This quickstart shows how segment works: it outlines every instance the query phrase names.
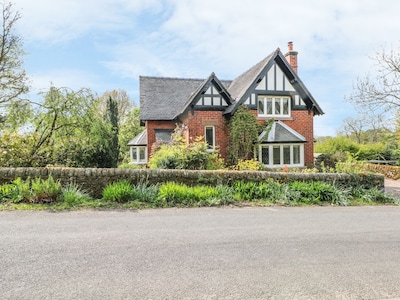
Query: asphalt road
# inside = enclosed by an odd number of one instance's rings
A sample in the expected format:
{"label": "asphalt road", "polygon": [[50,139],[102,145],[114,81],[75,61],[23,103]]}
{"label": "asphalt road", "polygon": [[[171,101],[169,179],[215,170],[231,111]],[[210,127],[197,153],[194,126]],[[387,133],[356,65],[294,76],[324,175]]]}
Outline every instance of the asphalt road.
{"label": "asphalt road", "polygon": [[0,212],[0,299],[391,299],[400,297],[400,207],[386,206],[382,207],[305,207],[241,208],[210,208],[131,211],[86,211],[53,213],[49,212]]}

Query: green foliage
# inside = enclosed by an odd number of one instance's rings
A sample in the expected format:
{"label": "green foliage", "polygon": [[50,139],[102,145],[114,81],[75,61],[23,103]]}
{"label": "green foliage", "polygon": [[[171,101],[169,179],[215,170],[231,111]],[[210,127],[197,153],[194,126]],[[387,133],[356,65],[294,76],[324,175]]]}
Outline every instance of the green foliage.
{"label": "green foliage", "polygon": [[252,159],[245,160],[239,159],[236,165],[232,166],[232,169],[237,170],[248,170],[255,171],[264,170],[264,167],[258,160]]}
{"label": "green foliage", "polygon": [[2,4],[2,25],[0,30],[1,42],[0,69],[0,105],[2,108],[4,104],[8,104],[11,102],[19,102],[19,98],[29,90],[28,82],[29,80],[23,67],[24,58],[25,53],[22,47],[23,43],[22,37],[16,34],[16,26],[21,16],[19,12],[14,10],[12,3],[4,1]]}
{"label": "green foliage", "polygon": [[106,186],[103,191],[103,199],[107,201],[120,202],[120,203],[134,200],[135,198],[136,193],[134,188],[129,182],[125,181],[121,181],[113,183],[112,183]]}
{"label": "green foliage", "polygon": [[123,163],[119,165],[118,168],[125,169],[138,169],[143,168],[143,166],[131,163]]}
{"label": "green foliage", "polygon": [[119,149],[118,136],[119,128],[118,107],[117,102],[113,100],[110,96],[107,102],[107,106],[106,111],[104,118],[106,122],[108,122],[111,127],[109,139],[109,148],[107,152],[108,156],[109,156],[104,165],[106,167],[116,168],[118,164]]}
{"label": "green foliage", "polygon": [[86,192],[81,190],[77,185],[71,184],[67,186],[63,188],[62,188],[60,197],[62,201],[70,206],[78,205],[80,204],[89,202],[93,198]]}
{"label": "green foliage", "polygon": [[12,133],[6,130],[1,132],[0,133],[0,167],[19,167],[30,166],[31,157],[30,156],[30,150],[33,146],[35,142],[36,136],[35,134],[24,134]]}
{"label": "green foliage", "polygon": [[138,108],[134,108],[128,113],[126,117],[120,125],[119,136],[120,155],[121,159],[120,160],[127,163],[130,159],[128,142],[137,135],[144,130],[144,127],[140,126],[140,117],[139,119],[140,109]]}
{"label": "green foliage", "polygon": [[11,202],[16,203],[20,202],[19,190],[15,184],[3,184],[5,185],[0,185],[0,203],[3,202]]}
{"label": "green foliage", "polygon": [[256,118],[254,114],[248,109],[242,106],[235,112],[235,113],[230,121],[229,142],[229,159],[231,164],[235,165],[239,159],[246,160],[251,159],[254,155],[254,144],[257,142],[259,130],[259,126]]}
{"label": "green foliage", "polygon": [[191,143],[187,144],[183,137],[175,132],[172,143],[163,144],[154,152],[149,161],[148,165],[150,168],[165,169],[192,169],[203,170],[208,167],[213,168],[218,167],[221,162],[215,155],[208,152],[207,149],[207,143],[203,141],[202,137],[198,137]]}
{"label": "green foliage", "polygon": [[323,182],[317,182],[294,182],[290,184],[290,188],[295,191],[299,192],[299,196],[298,201],[302,203],[309,204],[316,204],[320,205],[324,203],[329,203],[339,205],[349,205],[349,198],[345,190],[341,190],[330,184]]}
{"label": "green foliage", "polygon": [[237,182],[233,185],[233,189],[235,192],[235,199],[242,201],[267,200],[271,199],[276,193],[276,192],[280,190],[280,184],[276,182],[261,183],[251,182]]}
{"label": "green foliage", "polygon": [[32,198],[28,199],[30,202],[39,203],[51,203],[56,201],[61,191],[61,185],[59,181],[55,181],[51,175],[45,180],[40,178],[36,178],[31,181],[31,192],[33,196]]}
{"label": "green foliage", "polygon": [[159,185],[150,185],[147,183],[142,182],[144,183],[139,183],[134,186],[135,195],[135,199],[141,202],[147,203],[154,207],[158,207],[158,201],[157,201]]}
{"label": "green foliage", "polygon": [[210,206],[230,203],[232,198],[230,191],[225,188],[221,187],[202,186],[198,186],[190,187],[184,184],[179,184],[172,182],[168,182],[161,185],[158,192],[158,201],[169,207],[176,206]]}

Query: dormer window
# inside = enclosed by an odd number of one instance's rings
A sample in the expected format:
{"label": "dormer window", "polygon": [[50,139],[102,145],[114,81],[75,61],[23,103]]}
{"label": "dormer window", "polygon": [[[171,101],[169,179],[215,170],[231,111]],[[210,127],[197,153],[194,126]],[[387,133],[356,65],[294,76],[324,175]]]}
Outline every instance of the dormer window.
{"label": "dormer window", "polygon": [[290,113],[291,109],[290,104],[290,97],[278,96],[266,96],[258,95],[258,117],[290,117]]}

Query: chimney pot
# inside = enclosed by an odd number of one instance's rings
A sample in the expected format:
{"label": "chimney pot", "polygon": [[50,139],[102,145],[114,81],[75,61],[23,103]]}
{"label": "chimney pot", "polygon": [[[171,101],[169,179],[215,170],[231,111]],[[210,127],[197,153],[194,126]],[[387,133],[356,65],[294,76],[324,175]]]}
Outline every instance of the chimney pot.
{"label": "chimney pot", "polygon": [[297,56],[298,52],[297,51],[293,51],[293,42],[291,41],[289,42],[288,43],[288,53],[285,54],[286,59],[289,63],[293,69],[296,74],[298,71],[298,61]]}
{"label": "chimney pot", "polygon": [[288,51],[293,51],[293,42],[291,41],[289,42],[288,43]]}

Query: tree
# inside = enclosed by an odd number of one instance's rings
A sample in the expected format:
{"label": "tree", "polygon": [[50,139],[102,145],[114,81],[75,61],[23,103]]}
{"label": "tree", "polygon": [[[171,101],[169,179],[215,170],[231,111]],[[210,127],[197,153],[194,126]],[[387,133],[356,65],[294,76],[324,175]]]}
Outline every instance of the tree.
{"label": "tree", "polygon": [[113,100],[110,96],[107,102],[107,107],[105,117],[106,122],[110,123],[111,129],[109,143],[109,164],[105,166],[108,166],[114,168],[118,166],[119,149],[118,136],[119,126],[117,102]]}
{"label": "tree", "polygon": [[117,104],[119,120],[119,125],[120,125],[125,122],[127,117],[130,112],[135,106],[134,102],[132,101],[126,91],[122,89],[118,89],[118,90],[107,91],[103,93],[103,95],[99,98],[100,104],[100,111],[104,113],[106,112],[109,98],[111,97]]}
{"label": "tree", "polygon": [[388,52],[383,49],[379,52],[377,52],[375,58],[373,58],[377,65],[377,74],[374,78],[368,75],[364,78],[358,79],[354,88],[354,93],[350,95],[349,100],[362,110],[367,109],[375,112],[376,110],[386,112],[400,110],[400,52],[392,50]]}
{"label": "tree", "polygon": [[252,112],[246,108],[242,106],[236,111],[234,115],[230,121],[229,144],[230,162],[232,165],[236,164],[239,159],[247,160],[254,158],[254,146],[257,141],[258,137],[259,126],[256,118]]}
{"label": "tree", "polygon": [[14,33],[14,28],[20,17],[19,12],[14,12],[12,4],[3,2],[2,5],[2,12],[0,38],[0,107],[16,101],[22,95],[28,92],[28,79],[24,69],[22,68],[23,64],[23,57],[25,54],[22,48],[22,38]]}

